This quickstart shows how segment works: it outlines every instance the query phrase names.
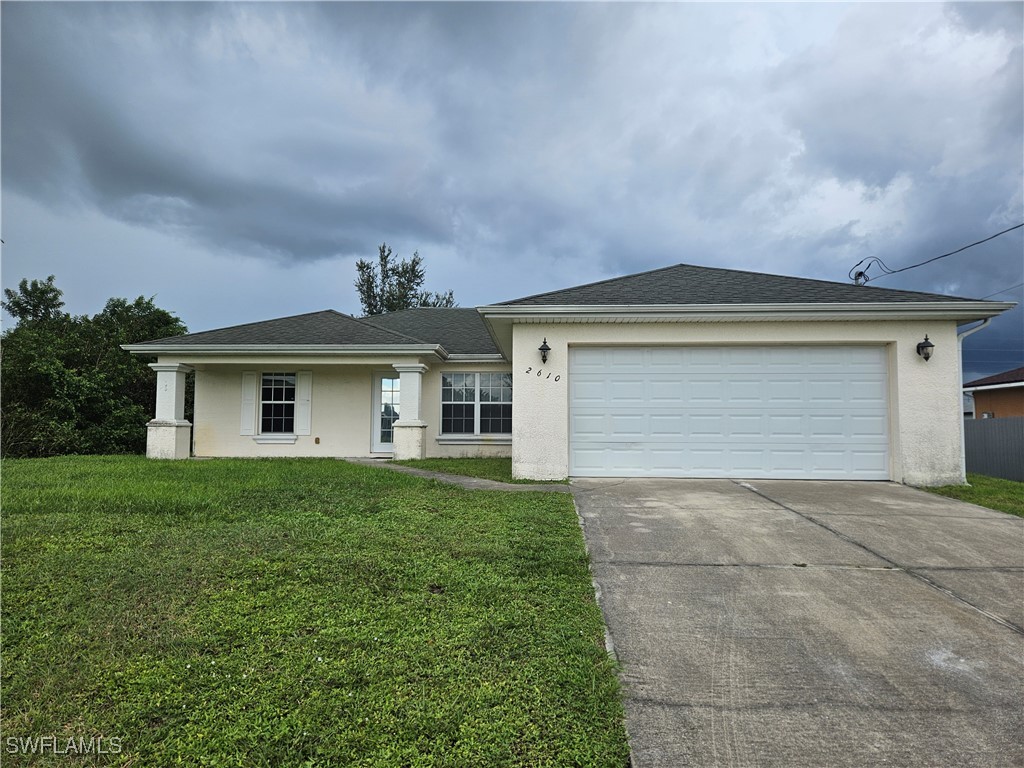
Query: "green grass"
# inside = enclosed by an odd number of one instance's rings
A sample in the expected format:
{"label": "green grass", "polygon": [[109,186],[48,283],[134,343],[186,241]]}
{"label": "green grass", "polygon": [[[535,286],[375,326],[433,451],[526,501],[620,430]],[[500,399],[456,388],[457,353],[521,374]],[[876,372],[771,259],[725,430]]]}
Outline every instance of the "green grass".
{"label": "green grass", "polygon": [[968,474],[967,479],[969,486],[953,485],[924,489],[934,493],[972,503],[1018,516],[1024,517],[1024,483],[974,474]]}
{"label": "green grass", "polygon": [[512,477],[512,463],[510,458],[430,458],[432,459],[398,461],[393,462],[400,465],[438,472],[494,480],[500,482],[522,484],[536,484],[544,482],[557,482],[566,483],[566,480],[556,481],[541,481],[517,479]]}
{"label": "green grass", "polygon": [[[625,766],[627,759],[622,707],[614,667],[603,647],[603,625],[594,597],[583,543],[571,500],[561,494],[476,492],[383,470],[328,460],[229,460],[158,462],[130,456],[3,461],[3,765],[401,766]],[[121,752],[80,758],[8,754],[8,738],[119,738]]]}

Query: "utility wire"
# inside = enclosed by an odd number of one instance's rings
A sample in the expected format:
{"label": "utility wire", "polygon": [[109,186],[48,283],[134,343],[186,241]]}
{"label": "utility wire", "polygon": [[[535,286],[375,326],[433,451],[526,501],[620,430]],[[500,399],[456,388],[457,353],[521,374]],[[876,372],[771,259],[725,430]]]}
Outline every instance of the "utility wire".
{"label": "utility wire", "polygon": [[[1017,229],[1024,227],[1024,222],[985,238],[947,253],[934,257],[925,261],[895,270],[891,269],[878,256],[860,260],[849,272],[849,278],[859,285],[865,284],[874,278],[869,277],[866,271],[876,264],[882,271],[880,277],[904,272],[961,252],[994,239]],[[862,264],[866,264],[862,270],[857,270]]]}
{"label": "utility wire", "polygon": [[1022,282],[997,292],[990,294],[986,296],[982,297],[982,300],[998,295],[1009,292],[1017,288],[1024,286],[1024,282]]}

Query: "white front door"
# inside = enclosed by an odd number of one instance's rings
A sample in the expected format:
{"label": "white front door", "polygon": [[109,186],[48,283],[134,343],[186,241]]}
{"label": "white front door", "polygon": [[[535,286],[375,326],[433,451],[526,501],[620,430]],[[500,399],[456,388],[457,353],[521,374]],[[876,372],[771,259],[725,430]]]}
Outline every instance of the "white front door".
{"label": "white front door", "polygon": [[581,476],[630,476],[888,480],[888,424],[886,351],[883,346],[777,347],[577,347],[570,351],[570,474]]}
{"label": "white front door", "polygon": [[384,373],[374,375],[374,415],[372,429],[372,451],[383,453],[393,452],[393,423],[399,419],[400,399],[400,377],[398,373]]}

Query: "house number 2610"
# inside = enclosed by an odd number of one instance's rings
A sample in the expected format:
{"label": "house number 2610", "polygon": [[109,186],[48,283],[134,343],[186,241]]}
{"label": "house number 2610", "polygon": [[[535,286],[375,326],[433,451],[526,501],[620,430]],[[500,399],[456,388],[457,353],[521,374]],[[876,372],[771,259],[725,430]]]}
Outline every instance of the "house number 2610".
{"label": "house number 2610", "polygon": [[[535,376],[544,378],[545,380],[550,379],[556,382],[560,381],[560,375],[555,375],[550,372],[549,371],[545,377],[543,369],[537,369],[535,372]],[[531,367],[526,368],[525,373],[527,374],[534,373],[534,369]]]}

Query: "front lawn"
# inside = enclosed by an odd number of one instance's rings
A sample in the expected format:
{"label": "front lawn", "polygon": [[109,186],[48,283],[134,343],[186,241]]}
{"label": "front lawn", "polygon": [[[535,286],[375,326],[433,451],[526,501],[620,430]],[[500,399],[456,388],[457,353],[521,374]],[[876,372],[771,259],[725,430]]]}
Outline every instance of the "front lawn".
{"label": "front lawn", "polygon": [[932,492],[1018,516],[1024,517],[1024,483],[970,473],[966,476],[969,486],[955,485],[924,489]]}
{"label": "front lawn", "polygon": [[525,484],[535,484],[545,482],[567,482],[563,481],[542,481],[526,480],[513,478],[511,458],[429,458],[431,459],[395,461],[396,464],[432,471],[450,474],[481,478],[508,483]]}
{"label": "front lawn", "polygon": [[[476,492],[389,471],[329,460],[228,460],[157,462],[133,456],[3,461],[3,600],[2,651],[4,766],[40,764],[284,766],[504,766],[625,766],[628,756],[615,671],[604,649],[601,615],[595,604],[586,556],[571,499],[561,494]],[[104,745],[107,752],[79,758],[11,754],[11,740],[45,737]]]}

